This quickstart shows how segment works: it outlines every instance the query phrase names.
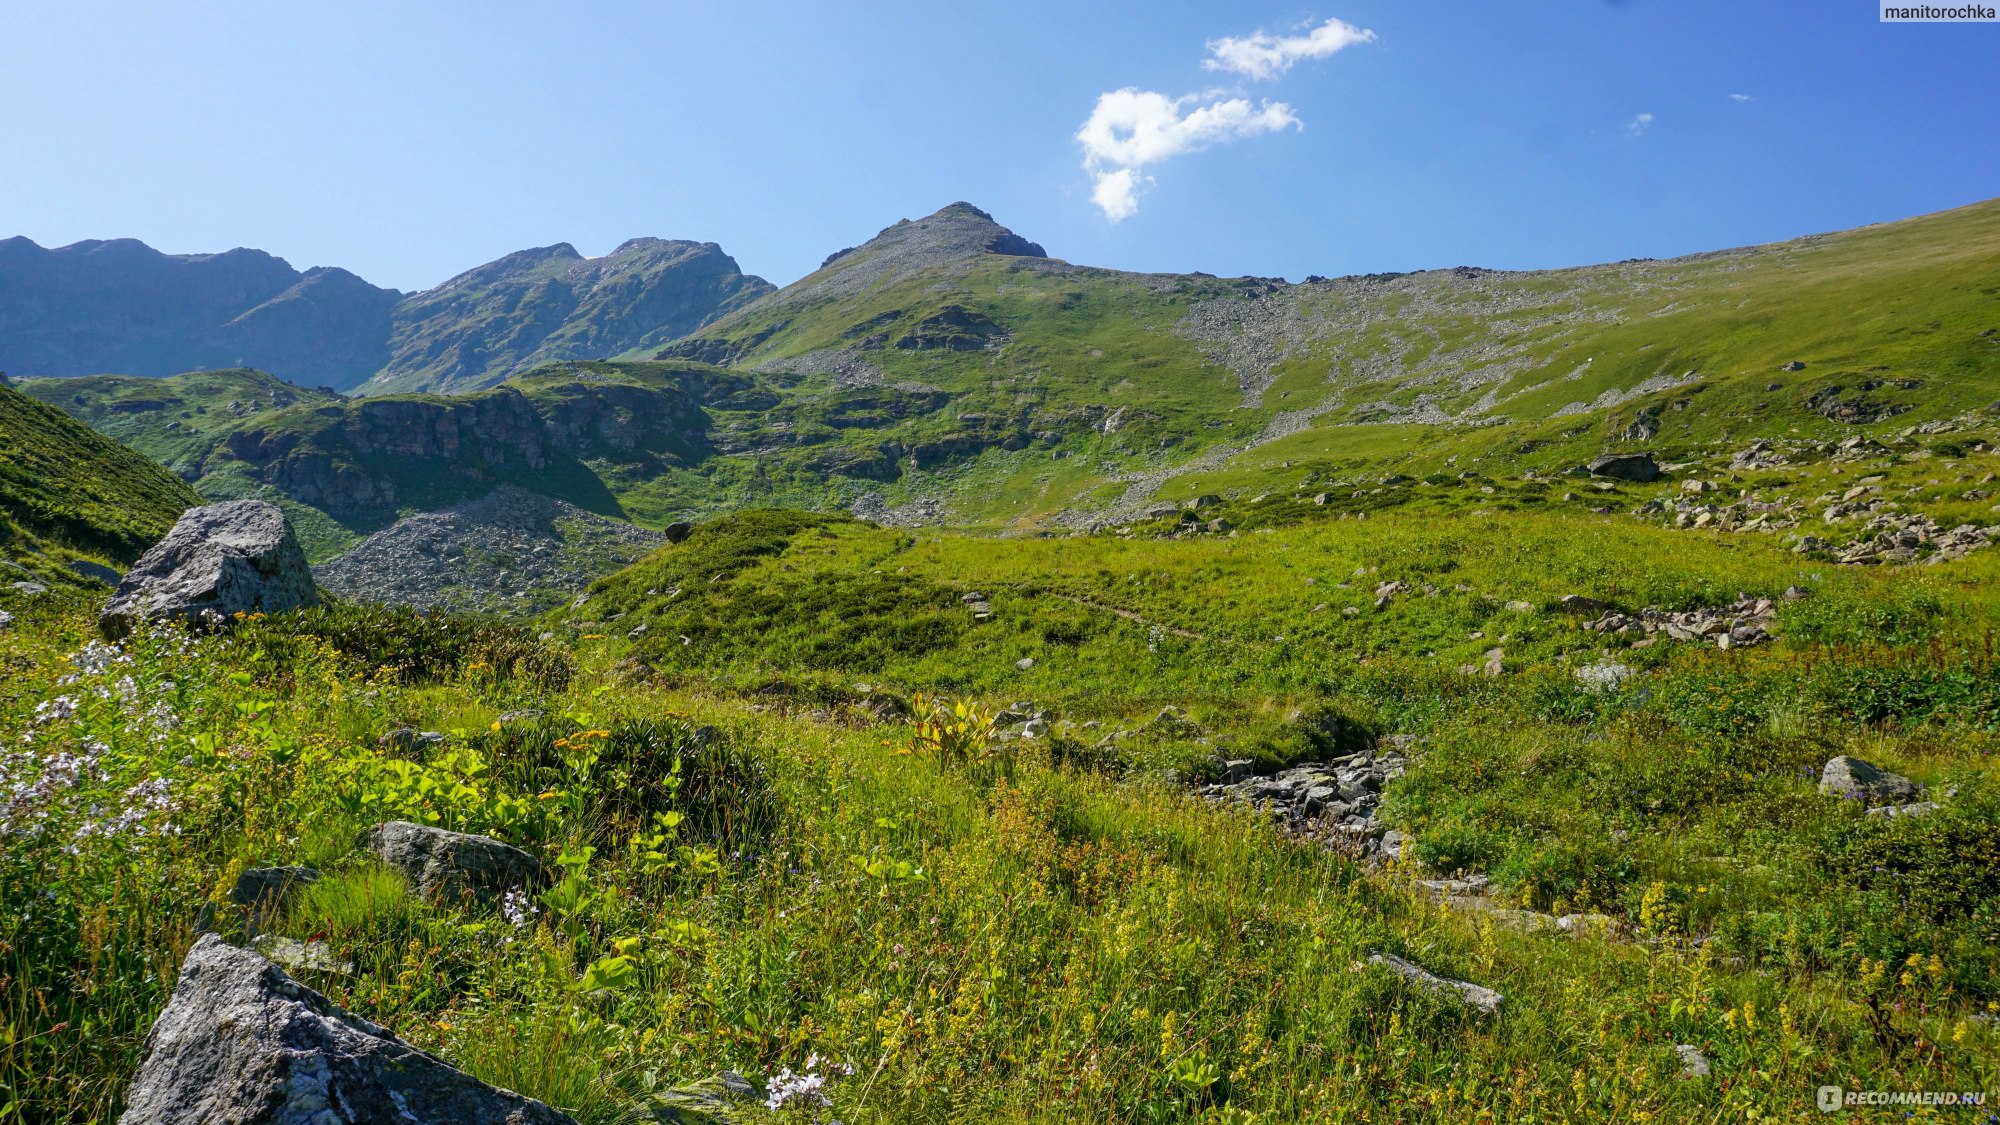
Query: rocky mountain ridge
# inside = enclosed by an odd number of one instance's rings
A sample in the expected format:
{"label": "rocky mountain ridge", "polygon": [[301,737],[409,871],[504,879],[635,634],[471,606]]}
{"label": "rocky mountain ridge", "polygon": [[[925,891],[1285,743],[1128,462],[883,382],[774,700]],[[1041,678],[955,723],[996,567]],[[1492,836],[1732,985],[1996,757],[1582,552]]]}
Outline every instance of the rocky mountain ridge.
{"label": "rocky mountain ridge", "polygon": [[349,271],[321,266],[302,271],[263,251],[240,248],[216,254],[165,254],[135,239],[91,240],[51,249],[17,236],[0,242],[0,369],[19,375],[78,376],[111,373],[156,377],[203,369],[258,368],[297,384],[347,390],[372,381],[370,391],[478,389],[550,359],[594,358],[660,346],[772,290],[768,282],[746,274],[714,243],[633,238],[602,258],[585,258],[568,244],[521,251],[461,274],[435,289],[406,294],[372,285]]}

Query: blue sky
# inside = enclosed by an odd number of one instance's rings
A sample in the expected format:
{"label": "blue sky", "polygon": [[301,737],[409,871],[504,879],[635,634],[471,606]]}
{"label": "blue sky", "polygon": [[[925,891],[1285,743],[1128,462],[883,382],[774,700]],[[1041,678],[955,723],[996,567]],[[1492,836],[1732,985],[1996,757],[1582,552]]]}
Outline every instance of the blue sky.
{"label": "blue sky", "polygon": [[[416,290],[513,249],[565,241],[596,255],[637,234],[717,241],[748,270],[785,283],[889,223],[967,198],[1061,258],[1110,267],[1298,277],[1466,264],[1522,268],[1685,253],[1893,219],[2000,195],[2000,25],[1881,25],[1873,0],[1544,0],[1538,3],[1354,0],[1331,3],[574,3],[207,0],[192,4],[9,0],[0,9],[0,230],[49,244],[130,235],[174,253],[258,246],[302,266],[342,265],[379,284]],[[1101,175],[1130,167],[1101,155],[1090,170],[1078,134],[1106,94],[1130,89],[1153,144],[1113,222],[1092,195]],[[1325,28],[1318,57],[1272,44]],[[1203,132],[1186,115],[1222,105]],[[1194,136],[1211,147],[1159,157]]]}

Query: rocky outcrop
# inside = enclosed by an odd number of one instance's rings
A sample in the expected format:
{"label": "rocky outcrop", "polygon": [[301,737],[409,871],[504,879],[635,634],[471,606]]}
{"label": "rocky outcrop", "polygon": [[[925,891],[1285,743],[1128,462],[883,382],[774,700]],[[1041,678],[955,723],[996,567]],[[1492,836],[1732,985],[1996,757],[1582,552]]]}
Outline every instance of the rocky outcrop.
{"label": "rocky outcrop", "polygon": [[1627,454],[1608,454],[1594,459],[1587,464],[1586,469],[1590,475],[1640,483],[1646,483],[1659,479],[1660,471],[1650,452]]}
{"label": "rocky outcrop", "polygon": [[405,821],[393,821],[377,825],[362,834],[360,845],[383,863],[404,872],[419,891],[428,896],[449,901],[469,897],[486,903],[511,891],[531,887],[540,882],[543,872],[540,862],[528,854],[490,837],[455,832]]}
{"label": "rocky outcrop", "polygon": [[170,618],[199,623],[220,621],[240,612],[274,613],[318,604],[318,593],[303,552],[283,511],[264,500],[240,500],[191,509],[182,515],[167,535],[133,565],[98,618],[100,629],[111,638],[123,637],[141,620]]}
{"label": "rocky outcrop", "polygon": [[173,997],[147,1036],[142,1063],[127,1092],[121,1125],[185,1125],[192,1122],[228,1122],[234,1125],[342,1125],[365,1122],[417,1122],[436,1125],[575,1125],[572,1118],[539,1102],[481,1082],[401,1040],[387,1029],[348,1013],[256,953],[232,947],[213,934],[200,938],[186,957]]}

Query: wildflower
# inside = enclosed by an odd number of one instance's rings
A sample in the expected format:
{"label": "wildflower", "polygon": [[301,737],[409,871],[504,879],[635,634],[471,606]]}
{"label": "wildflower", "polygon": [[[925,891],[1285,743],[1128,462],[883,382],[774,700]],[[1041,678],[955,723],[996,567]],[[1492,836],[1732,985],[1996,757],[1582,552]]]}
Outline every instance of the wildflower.
{"label": "wildflower", "polygon": [[517,887],[509,890],[502,901],[502,912],[507,921],[516,928],[524,928],[532,924],[534,916],[539,913],[539,909],[525,890]]}
{"label": "wildflower", "polygon": [[[795,1073],[787,1066],[771,1079],[765,1104],[768,1109],[779,1110],[790,1104],[831,1107],[832,1103],[826,1092],[827,1077],[853,1075],[854,1069],[850,1064],[832,1063],[822,1059],[815,1051],[809,1055],[802,1073]],[[820,1073],[823,1064],[826,1072]]]}

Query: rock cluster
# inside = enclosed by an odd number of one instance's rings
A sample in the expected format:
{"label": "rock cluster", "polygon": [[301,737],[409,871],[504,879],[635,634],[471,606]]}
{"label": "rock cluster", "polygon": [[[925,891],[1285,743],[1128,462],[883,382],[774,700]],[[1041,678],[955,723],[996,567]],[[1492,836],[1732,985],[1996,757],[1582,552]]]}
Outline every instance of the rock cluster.
{"label": "rock cluster", "polygon": [[[2000,525],[1982,526],[1967,524],[1948,529],[1924,513],[1874,512],[1861,528],[1862,537],[1840,545],[1818,536],[1806,535],[1792,548],[1799,553],[1831,553],[1838,564],[1852,565],[1910,564],[1920,562],[1935,564],[1961,558],[1972,551],[1990,546],[2000,539]],[[1861,512],[1843,504],[1829,507],[1824,518],[1830,524]]]}
{"label": "rock cluster", "polygon": [[304,554],[282,509],[263,500],[240,500],[188,509],[163,539],[138,560],[121,581],[99,617],[99,629],[114,640],[127,634],[142,620],[177,619],[194,623],[223,621],[237,613],[274,613],[318,604],[318,592]]}
{"label": "rock cluster", "polygon": [[1244,759],[1225,763],[1225,780],[1202,790],[1212,800],[1245,802],[1272,815],[1286,831],[1302,836],[1345,841],[1365,855],[1394,859],[1401,853],[1402,834],[1388,831],[1378,817],[1383,785],[1405,773],[1408,763],[1400,746],[1392,745],[1291,768],[1272,776],[1245,776],[1252,764]]}
{"label": "rock cluster", "polygon": [[432,1125],[575,1125],[571,1118],[539,1102],[483,1083],[406,1043],[386,1029],[346,1012],[317,992],[298,983],[270,961],[210,934],[199,939],[186,957],[172,999],[146,1038],[144,1059],[128,1091],[121,1125],[180,1125],[187,1122],[235,1122],[241,1125],[327,1125],[364,1121],[420,1121]]}
{"label": "rock cluster", "polygon": [[1720,648],[1742,647],[1762,643],[1770,639],[1769,627],[1775,619],[1776,606],[1770,599],[1745,596],[1728,605],[1673,612],[1648,608],[1635,615],[1612,611],[1586,623],[1586,630],[1609,635],[1659,637],[1685,642],[1713,643]]}
{"label": "rock cluster", "polygon": [[544,608],[537,603],[580,591],[598,577],[631,563],[669,540],[666,534],[599,516],[557,499],[506,484],[481,498],[449,509],[405,517],[313,571],[323,588],[346,599],[425,609],[496,611]]}

